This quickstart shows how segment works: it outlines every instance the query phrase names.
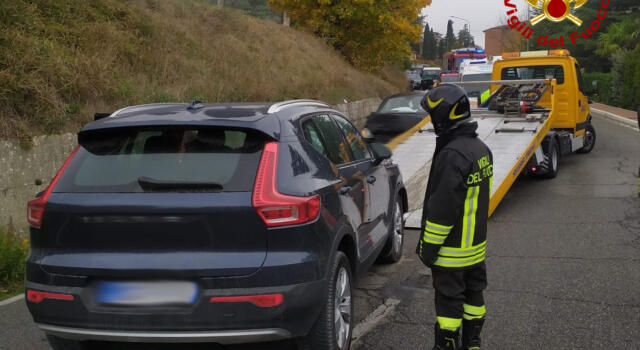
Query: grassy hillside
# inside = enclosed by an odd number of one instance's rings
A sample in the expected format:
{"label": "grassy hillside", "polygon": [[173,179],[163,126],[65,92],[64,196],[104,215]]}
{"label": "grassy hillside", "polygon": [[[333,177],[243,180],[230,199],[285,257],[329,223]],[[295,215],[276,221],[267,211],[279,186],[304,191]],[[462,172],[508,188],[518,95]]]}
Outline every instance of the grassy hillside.
{"label": "grassy hillside", "polygon": [[393,71],[373,75],[356,70],[321,40],[308,33],[283,27],[270,21],[255,19],[233,10],[221,10],[196,0],[1,0],[0,5],[0,138],[18,138],[24,140],[30,135],[75,130],[83,123],[90,120],[94,112],[113,111],[125,105],[154,102],[187,101],[197,98],[207,102],[265,100],[279,100],[291,98],[317,98],[333,103],[389,94],[405,88],[405,80],[400,72]]}

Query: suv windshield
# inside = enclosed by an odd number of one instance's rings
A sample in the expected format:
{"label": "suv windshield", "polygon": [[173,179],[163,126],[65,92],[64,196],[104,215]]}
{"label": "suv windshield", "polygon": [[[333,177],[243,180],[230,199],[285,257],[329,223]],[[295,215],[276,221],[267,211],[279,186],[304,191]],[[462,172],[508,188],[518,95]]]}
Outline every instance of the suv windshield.
{"label": "suv windshield", "polygon": [[424,95],[415,94],[415,95],[402,96],[390,98],[379,108],[378,113],[427,113],[422,107],[420,103]]}
{"label": "suv windshield", "polygon": [[73,159],[55,187],[54,192],[84,192],[88,193],[115,192],[119,193],[159,191],[166,192],[243,192],[252,190],[264,140],[257,132],[231,130],[216,128],[159,128],[131,128],[114,131],[110,130],[100,130],[81,137],[81,148]]}

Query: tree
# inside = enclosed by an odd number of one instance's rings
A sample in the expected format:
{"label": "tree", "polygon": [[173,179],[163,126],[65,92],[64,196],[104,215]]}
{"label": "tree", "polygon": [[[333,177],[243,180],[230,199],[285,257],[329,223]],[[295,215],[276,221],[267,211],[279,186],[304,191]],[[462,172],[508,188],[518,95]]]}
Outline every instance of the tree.
{"label": "tree", "polygon": [[626,51],[635,49],[640,43],[640,19],[636,18],[632,19],[630,18],[620,22],[614,23],[609,27],[608,31],[600,35],[598,39],[598,48],[597,53],[602,56],[608,56],[621,50]]}
{"label": "tree", "polygon": [[460,47],[470,47],[474,43],[474,39],[469,30],[469,28],[467,24],[465,24],[463,29],[459,31],[457,40]]}
{"label": "tree", "polygon": [[424,29],[423,37],[422,50],[422,58],[426,59],[430,59],[430,57],[432,54],[431,50],[434,39],[428,23],[426,23]]}
{"label": "tree", "polygon": [[602,33],[598,39],[598,55],[610,58],[612,63],[611,76],[611,103],[624,108],[635,109],[640,103],[640,19],[633,17],[629,17],[623,21],[612,24],[605,33]]}
{"label": "tree", "polygon": [[436,58],[437,56],[437,46],[438,46],[433,29],[431,29],[429,34],[431,39],[430,42],[430,48],[429,50],[430,54],[428,59],[432,60]]}
{"label": "tree", "polygon": [[438,46],[438,58],[442,59],[447,50],[446,45],[446,41],[443,37],[443,39],[439,41]]}
{"label": "tree", "polygon": [[451,20],[448,21],[446,36],[445,35],[446,46],[446,50],[447,52],[455,48],[456,38],[454,34],[453,23],[455,23]]}
{"label": "tree", "polygon": [[422,9],[431,3],[431,0],[361,0],[357,1],[345,0],[322,1],[312,0],[269,0],[269,4],[279,11],[287,11],[293,21],[302,27],[309,28],[317,35],[324,38],[356,66],[368,70],[378,70],[386,65],[399,63],[405,61],[411,52],[410,43],[419,41],[421,26],[414,24]]}
{"label": "tree", "polygon": [[[412,42],[410,43],[412,51],[419,55],[423,54],[422,53],[422,42],[420,41],[415,41],[417,42]],[[425,16],[418,16],[417,20],[413,23],[416,25],[423,26],[425,18]]]}

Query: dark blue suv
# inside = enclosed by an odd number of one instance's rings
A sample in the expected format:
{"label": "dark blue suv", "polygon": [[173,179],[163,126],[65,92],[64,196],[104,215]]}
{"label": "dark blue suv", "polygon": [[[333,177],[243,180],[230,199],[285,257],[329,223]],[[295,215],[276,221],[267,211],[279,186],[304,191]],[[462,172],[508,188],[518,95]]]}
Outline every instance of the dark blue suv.
{"label": "dark blue suv", "polygon": [[336,110],[321,102],[298,100],[274,104],[256,103],[232,104],[158,104],[128,107],[87,125],[78,133],[78,145],[46,190],[28,203],[28,219],[31,226],[31,254],[27,262],[26,294],[28,309],[55,349],[90,348],[95,341],[247,343],[296,338],[305,349],[349,349],[351,339],[353,307],[351,300],[353,280],[376,260],[395,262],[401,258],[403,239],[403,216],[407,209],[407,195],[397,166],[390,161],[391,153],[383,144],[365,144],[352,124]]}

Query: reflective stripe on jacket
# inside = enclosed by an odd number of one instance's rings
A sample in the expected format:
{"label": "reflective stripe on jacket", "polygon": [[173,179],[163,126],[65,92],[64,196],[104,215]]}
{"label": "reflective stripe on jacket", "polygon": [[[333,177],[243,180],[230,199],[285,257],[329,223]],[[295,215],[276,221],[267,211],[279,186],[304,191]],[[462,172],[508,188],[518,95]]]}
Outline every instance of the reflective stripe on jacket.
{"label": "reflective stripe on jacket", "polygon": [[[429,178],[423,213],[421,240],[428,245],[439,246],[434,266],[446,269],[464,269],[484,261],[486,254],[486,242],[489,201],[493,176],[493,158],[489,148],[474,135],[461,135],[454,138],[436,155]],[[420,245],[418,254],[423,253]]]}

